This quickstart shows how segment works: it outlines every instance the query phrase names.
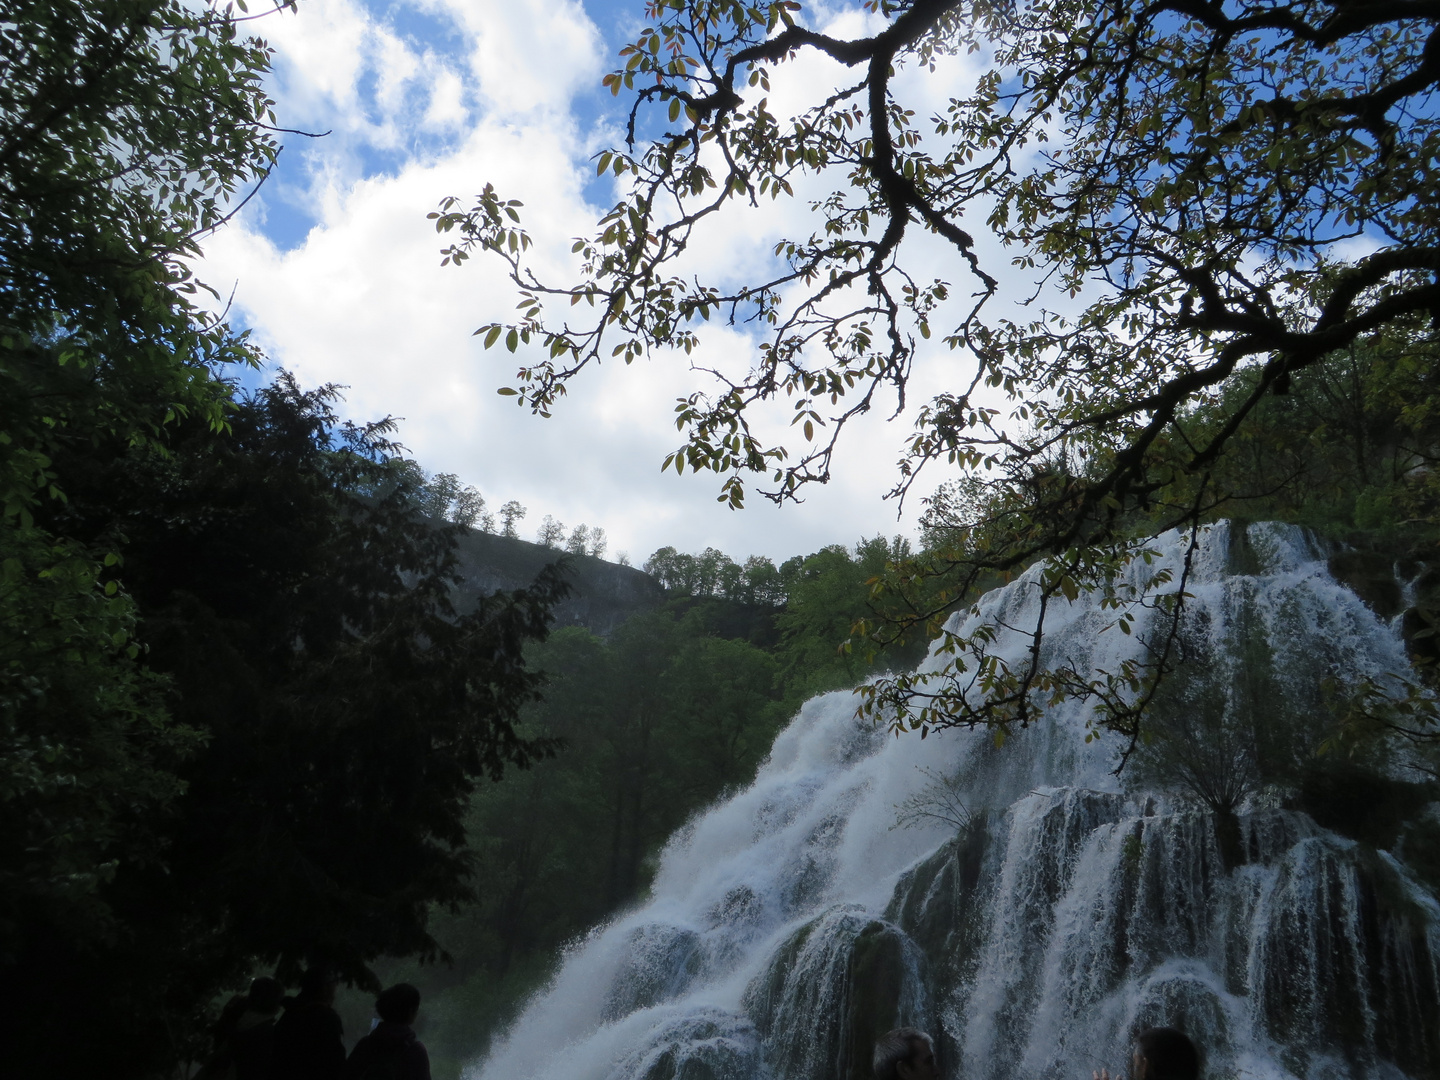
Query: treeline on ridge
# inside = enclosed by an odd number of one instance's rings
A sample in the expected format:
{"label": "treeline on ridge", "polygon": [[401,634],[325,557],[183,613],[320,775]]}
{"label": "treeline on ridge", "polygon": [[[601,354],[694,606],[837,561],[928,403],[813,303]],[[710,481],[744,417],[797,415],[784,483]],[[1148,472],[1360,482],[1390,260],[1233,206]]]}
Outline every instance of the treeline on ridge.
{"label": "treeline on ridge", "polygon": [[[645,565],[668,586],[664,606],[632,617],[605,639],[581,627],[565,627],[527,649],[527,663],[551,677],[540,699],[526,707],[521,731],[529,738],[559,740],[557,754],[476,793],[467,824],[477,880],[486,883],[476,900],[453,910],[436,910],[430,927],[450,962],[382,961],[376,970],[386,980],[406,979],[421,987],[427,1001],[422,1029],[436,1077],[453,1077],[483,1052],[490,1038],[552,971],[563,946],[646,893],[665,841],[693,815],[753,777],[779,730],[814,693],[852,687],[876,671],[915,663],[925,644],[874,654],[861,642],[845,650],[853,624],[869,612],[871,583],[890,561],[909,550],[905,540],[876,537],[786,560],[780,569],[785,591],[724,594],[726,575],[691,578],[666,567],[737,565],[714,549],[692,557],[663,547]],[[342,1009],[351,1028],[368,1021],[369,998],[353,992],[342,997]],[[745,565],[776,569],[769,560],[752,558]]]}
{"label": "treeline on ridge", "polygon": [[[662,844],[691,814],[751,776],[778,729],[811,693],[850,686],[881,670],[903,671],[920,658],[927,636],[917,619],[902,650],[870,654],[880,643],[854,624],[866,618],[882,638],[920,611],[954,609],[945,563],[954,546],[983,540],[983,530],[1012,527],[1015,510],[973,485],[944,487],[927,507],[920,545],[876,538],[775,563],[760,556],[739,562],[713,547],[694,555],[663,546],[644,564],[670,597],[664,609],[636,618],[606,642],[573,627],[532,648],[535,664],[558,677],[527,715],[534,731],[566,740],[560,755],[476,796],[470,825],[484,879],[496,885],[480,903],[436,918],[436,934],[456,958],[454,968],[398,964],[386,971],[426,984],[434,1002],[425,1028],[440,1074],[455,1075],[549,972],[562,945],[642,894]],[[1268,396],[1209,479],[1214,502],[1206,516],[1282,520],[1304,525],[1336,553],[1331,566],[1388,619],[1403,611],[1394,569],[1397,557],[1416,584],[1411,623],[1426,627],[1437,609],[1436,461],[1440,420],[1416,405],[1434,394],[1434,367],[1405,350],[1357,349],[1336,355],[1295,377],[1287,394]],[[1216,658],[1187,632],[1179,666],[1162,690],[1151,735],[1129,767],[1127,782],[1167,789],[1230,820],[1243,799],[1271,788],[1330,827],[1389,850],[1401,844],[1420,872],[1440,884],[1440,835],[1421,818],[1434,793],[1432,776],[1389,777],[1382,742],[1371,736],[1322,755],[1319,749],[1339,730],[1343,673],[1307,672],[1303,695],[1275,672],[1244,612],[1233,657]],[[1177,487],[1130,523],[1138,539],[1163,520],[1167,500],[1191,496]],[[1053,479],[1085,463],[1050,462],[1036,472]],[[1223,395],[1251,392],[1248,373],[1223,389]],[[1197,428],[1215,421],[1203,406],[1190,417]],[[1422,633],[1411,642],[1422,661],[1431,639]],[[1242,547],[1234,568],[1248,569]]]}

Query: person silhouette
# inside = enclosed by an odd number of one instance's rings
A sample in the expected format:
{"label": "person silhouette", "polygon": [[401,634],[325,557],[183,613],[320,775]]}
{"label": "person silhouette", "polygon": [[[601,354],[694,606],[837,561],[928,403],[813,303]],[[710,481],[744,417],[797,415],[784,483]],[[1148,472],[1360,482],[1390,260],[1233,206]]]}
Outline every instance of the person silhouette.
{"label": "person silhouette", "polygon": [[285,1012],[276,1023],[273,1035],[270,1080],[338,1080],[346,1059],[341,1020],[333,1007],[338,979],[325,968],[317,965],[302,973],[299,995],[285,1001]]}
{"label": "person silhouette", "polygon": [[233,1065],[233,1080],[268,1080],[270,1074],[275,1024],[283,1002],[283,986],[276,979],[261,976],[253,980],[247,997],[245,1010],[237,1020],[230,1038],[230,1054]]}
{"label": "person silhouette", "polygon": [[376,1012],[379,1017],[378,1025],[357,1043],[345,1065],[343,1080],[431,1080],[428,1054],[423,1044],[417,1040],[413,1027],[419,1011],[421,997],[418,990],[410,984],[400,983],[386,989],[376,998]]}
{"label": "person silhouette", "polygon": [[[1131,1080],[1198,1080],[1200,1068],[1199,1053],[1194,1043],[1182,1032],[1173,1028],[1162,1027],[1145,1029],[1135,1038],[1132,1059]],[[1117,1073],[1112,1078],[1107,1068],[1092,1072],[1093,1080],[1124,1080],[1123,1074]]]}
{"label": "person silhouette", "polygon": [[918,1029],[905,1027],[895,1029],[883,1035],[876,1041],[872,1064],[875,1080],[940,1080],[931,1037]]}

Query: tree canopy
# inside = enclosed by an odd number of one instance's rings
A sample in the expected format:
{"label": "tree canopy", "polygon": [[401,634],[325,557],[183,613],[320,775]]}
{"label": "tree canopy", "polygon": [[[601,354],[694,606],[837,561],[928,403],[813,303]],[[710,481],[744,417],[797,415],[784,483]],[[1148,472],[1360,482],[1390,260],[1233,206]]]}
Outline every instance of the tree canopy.
{"label": "tree canopy", "polygon": [[200,285],[188,264],[202,238],[224,221],[238,195],[264,177],[278,154],[272,106],[261,84],[270,56],[262,41],[242,33],[226,7],[166,0],[10,0],[0,21],[0,357],[0,415],[8,436],[0,446],[0,493],[6,513],[24,517],[54,482],[47,463],[59,442],[115,433],[130,440],[151,437],[176,413],[194,411],[221,423],[225,396],[210,375],[210,364],[252,360],[243,342],[194,303]]}
{"label": "tree canopy", "polygon": [[[17,728],[67,750],[54,789],[8,798],[0,809],[7,826],[27,812],[59,833],[59,839],[5,830],[9,848],[40,836],[61,853],[68,829],[111,860],[61,896],[6,889],[5,977],[34,989],[16,1019],[29,1034],[21,1056],[38,1072],[77,1075],[120,1062],[137,1074],[172,1063],[197,1044],[211,997],[263,967],[291,980],[305,963],[323,963],[351,982],[374,986],[367,964],[379,955],[437,954],[427,926],[431,908],[471,898],[471,864],[464,824],[475,787],[550,754],[554,739],[521,731],[520,709],[538,698],[542,677],[524,661],[523,646],[546,637],[550,608],[566,589],[553,565],[528,589],[485,597],[461,610],[454,603],[456,526],[428,517],[429,496],[388,441],[389,423],[360,427],[338,421],[333,387],[305,394],[283,377],[276,384],[234,403],[221,433],[196,416],[168,430],[164,446],[136,449],[115,443],[56,459],[69,498],[49,505],[43,523],[63,535],[125,552],[107,579],[123,581],[143,649],[128,660],[154,711],[133,731],[108,697],[71,719],[62,710],[93,692],[85,641],[52,664],[63,679],[7,712]],[[109,710],[111,729],[81,741],[82,722]],[[94,1035],[78,1042],[62,1035],[78,1022]],[[102,749],[129,763],[130,776],[118,773]],[[61,994],[69,1002],[62,1016],[48,1005]]]}
{"label": "tree canopy", "polygon": [[[598,155],[597,170],[621,178],[624,196],[576,246],[572,280],[543,279],[529,262],[519,202],[488,187],[470,208],[449,198],[433,216],[455,264],[484,249],[504,259],[521,294],[519,322],[481,327],[485,345],[527,350],[511,394],[543,415],[588,366],[653,353],[695,356],[709,320],[753,328],[752,362],[676,403],[683,442],[664,465],[719,473],[723,498],[738,508],[752,486],[780,503],[830,479],[835,450],[850,421],[882,403],[904,410],[915,367],[957,352],[969,371],[914,409],[892,496],[902,498],[935,469],[961,482],[930,508],[932,531],[949,539],[927,566],[948,578],[911,616],[930,624],[984,583],[1045,557],[1053,560],[1038,586],[1048,600],[1111,582],[1159,530],[1196,525],[1228,498],[1215,470],[1262,402],[1334,353],[1360,344],[1396,357],[1427,350],[1440,307],[1435,91],[1440,79],[1440,17],[1428,4],[1258,0],[1024,0],[868,0],[861,34],[835,33],[795,1],[651,0],[644,28],[604,84],[629,104],[625,144]],[[986,694],[965,696],[977,667],[929,691],[910,683],[874,697],[916,725],[1028,723],[1037,701],[1057,691],[1095,697],[1100,723],[1131,733],[1170,649],[1157,638],[1151,659],[1099,683],[1071,681],[1041,665],[1042,615],[1029,662],[992,669]],[[763,199],[794,204],[770,264],[737,280],[696,270],[693,249],[713,220],[732,220]],[[1158,604],[1178,619],[1185,583],[1162,574],[1116,604],[1121,623],[1137,604]],[[832,62],[836,80],[789,78],[788,66],[818,56]],[[981,634],[956,643],[955,677],[986,644]],[[951,87],[938,107],[921,104],[937,71]],[[948,273],[927,272],[937,245],[948,253]],[[998,266],[990,248],[1009,249],[1011,267]]]}
{"label": "tree canopy", "polygon": [[194,303],[198,284],[186,261],[247,185],[260,182],[278,152],[269,102],[261,85],[269,54],[261,42],[240,32],[227,7],[165,0],[10,0],[0,6],[0,762],[8,849],[0,899],[0,958],[9,958],[18,906],[35,902],[59,919],[69,912],[78,937],[96,931],[95,889],[123,860],[154,858],[149,814],[166,808],[182,786],[163,762],[198,738],[163,708],[163,681],[140,665],[136,605],[115,573],[123,558],[113,542],[73,535],[56,521],[71,484],[58,461],[155,444],[178,419],[191,416],[216,429],[223,424],[231,391],[214,373],[225,364],[254,362],[253,350]]}
{"label": "tree canopy", "polygon": [[[470,896],[465,815],[475,786],[549,753],[554,741],[519,732],[519,709],[537,696],[540,677],[524,663],[523,646],[545,637],[550,607],[566,588],[552,568],[529,588],[455,605],[457,522],[483,513],[479,495],[445,474],[432,482],[399,456],[388,420],[361,427],[339,421],[334,387],[306,393],[287,377],[252,395],[240,394],[229,373],[260,360],[254,348],[204,303],[191,264],[202,240],[252,194],[280,153],[271,102],[263,90],[270,50],[247,30],[243,5],[184,0],[2,0],[0,8],[0,977],[7,986],[11,1070],[28,1075],[171,1075],[199,1048],[215,994],[242,984],[261,964],[292,982],[302,964],[319,961],[354,983],[374,983],[366,964],[379,954],[434,953],[429,909]],[[513,503],[501,512],[509,525],[525,511]]]}

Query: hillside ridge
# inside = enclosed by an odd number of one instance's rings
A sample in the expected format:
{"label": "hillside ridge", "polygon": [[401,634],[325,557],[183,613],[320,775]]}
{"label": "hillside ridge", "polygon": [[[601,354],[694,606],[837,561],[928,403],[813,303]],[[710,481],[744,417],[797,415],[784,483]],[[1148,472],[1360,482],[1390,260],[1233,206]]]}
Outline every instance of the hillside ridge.
{"label": "hillside ridge", "polygon": [[573,555],[522,539],[467,529],[458,539],[456,554],[461,581],[457,589],[457,605],[462,611],[472,607],[481,595],[528,586],[545,566],[563,559],[568,563],[571,594],[554,608],[555,627],[581,626],[601,636],[607,636],[632,615],[659,607],[665,599],[662,585],[641,570],[588,555]]}

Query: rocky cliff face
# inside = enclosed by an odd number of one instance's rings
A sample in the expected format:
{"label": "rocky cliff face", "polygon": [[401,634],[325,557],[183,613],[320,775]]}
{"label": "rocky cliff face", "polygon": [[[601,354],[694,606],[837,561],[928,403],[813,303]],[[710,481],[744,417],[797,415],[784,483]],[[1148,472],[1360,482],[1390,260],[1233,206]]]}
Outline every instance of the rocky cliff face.
{"label": "rocky cliff face", "polygon": [[[604,637],[632,615],[658,607],[665,597],[660,584],[642,571],[589,556],[569,556],[571,594],[555,609],[555,627],[581,626]],[[566,556],[553,549],[518,539],[471,531],[462,536],[456,550],[463,582],[458,590],[457,604],[462,610],[472,605],[480,595],[528,586],[543,567]]]}

